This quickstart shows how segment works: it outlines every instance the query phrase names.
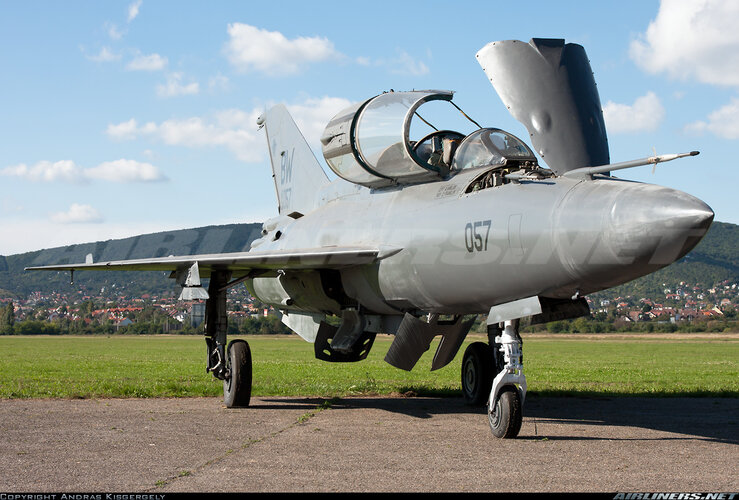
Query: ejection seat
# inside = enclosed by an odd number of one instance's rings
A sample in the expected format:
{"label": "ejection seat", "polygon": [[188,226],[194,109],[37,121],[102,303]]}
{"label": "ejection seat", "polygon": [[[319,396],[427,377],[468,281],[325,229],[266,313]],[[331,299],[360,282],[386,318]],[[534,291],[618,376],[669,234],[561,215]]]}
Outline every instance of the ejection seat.
{"label": "ejection seat", "polygon": [[413,152],[417,155],[420,160],[433,167],[438,168],[441,175],[445,177],[451,170],[452,161],[457,148],[465,136],[459,132],[448,130],[440,130],[428,134],[417,142],[413,147]]}

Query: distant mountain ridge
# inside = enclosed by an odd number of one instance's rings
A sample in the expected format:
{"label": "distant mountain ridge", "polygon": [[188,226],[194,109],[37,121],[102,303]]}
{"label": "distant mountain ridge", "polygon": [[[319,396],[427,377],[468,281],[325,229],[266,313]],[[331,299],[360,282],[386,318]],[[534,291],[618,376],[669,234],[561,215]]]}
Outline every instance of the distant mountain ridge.
{"label": "distant mountain ridge", "polygon": [[[70,293],[69,272],[24,272],[24,267],[57,264],[84,263],[88,254],[92,254],[95,262],[130,259],[185,255],[238,252],[249,250],[251,242],[261,235],[261,223],[212,226],[147,234],[128,238],[65,246],[13,255],[5,257],[0,256],[0,293],[5,295],[26,296],[32,292],[51,293]],[[156,294],[175,290],[174,284],[163,272],[136,272],[112,271],[108,272],[80,272],[75,274],[75,287],[96,294],[104,287],[124,290],[126,295]]]}
{"label": "distant mountain ridge", "polygon": [[[102,288],[130,296],[139,296],[145,294],[175,294],[176,285],[163,272],[76,272],[74,287],[70,287],[68,272],[23,272],[27,266],[84,262],[87,255],[91,253],[95,262],[101,261],[182,255],[248,251],[252,241],[261,235],[261,223],[213,226],[156,233],[121,239],[66,246],[7,256],[0,256],[0,296],[27,296],[34,291],[44,294],[82,291],[87,294],[98,294]],[[655,273],[599,293],[610,296],[627,295],[653,296],[663,293],[665,283],[673,286],[681,281],[694,284],[699,283],[709,286],[722,281],[739,282],[739,225],[714,222],[707,234],[695,249],[679,261]]]}

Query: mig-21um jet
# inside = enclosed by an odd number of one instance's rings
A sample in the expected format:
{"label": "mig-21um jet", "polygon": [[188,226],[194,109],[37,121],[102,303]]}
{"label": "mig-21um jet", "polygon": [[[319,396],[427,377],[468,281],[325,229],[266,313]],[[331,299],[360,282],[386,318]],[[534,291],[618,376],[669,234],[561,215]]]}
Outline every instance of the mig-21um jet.
{"label": "mig-21um jet", "polygon": [[[263,225],[262,234],[248,252],[178,256],[135,260],[43,266],[28,269],[61,270],[167,270],[182,288],[181,300],[206,300],[207,370],[223,382],[226,407],[247,406],[250,400],[252,370],[250,348],[245,340],[227,341],[226,290],[243,282],[254,297],[280,311],[284,324],[313,345],[316,358],[330,362],[357,362],[367,357],[378,332],[395,335],[384,361],[410,371],[437,335],[441,337],[430,369],[440,369],[455,358],[477,314],[487,314],[488,342],[473,342],[464,352],[460,384],[467,403],[486,406],[493,435],[512,439],[520,430],[526,390],[519,323],[523,317],[536,324],[590,314],[585,295],[630,281],[668,265],[688,253],[707,232],[715,213],[701,200],[673,189],[621,179],[610,174],[616,170],[694,155],[698,152],[657,156],[620,163],[610,163],[605,124],[593,74],[583,47],[556,39],[533,39],[528,43],[513,41],[492,42],[477,52],[477,59],[506,107],[526,128],[545,168],[525,142],[506,131],[474,124],[472,133],[461,133],[424,118],[424,107],[433,103],[468,117],[452,102],[453,92],[437,90],[382,93],[341,111],[327,125],[321,139],[323,158],[338,178],[331,182],[283,105],[277,105],[258,118],[257,125],[265,128],[280,214]],[[200,281],[209,277],[207,291]]]}

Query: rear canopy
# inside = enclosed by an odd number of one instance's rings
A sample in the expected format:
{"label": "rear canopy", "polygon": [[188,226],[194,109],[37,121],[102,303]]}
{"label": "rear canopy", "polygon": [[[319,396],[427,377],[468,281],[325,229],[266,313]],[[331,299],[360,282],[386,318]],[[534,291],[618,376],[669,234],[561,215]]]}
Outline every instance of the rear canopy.
{"label": "rear canopy", "polygon": [[[339,176],[353,183],[374,187],[432,181],[445,177],[450,170],[440,163],[429,160],[428,156],[414,150],[416,143],[410,141],[409,136],[412,120],[418,108],[427,101],[440,100],[452,101],[453,93],[449,91],[428,90],[430,91],[388,92],[347,108],[336,115],[328,124],[321,139],[323,154],[330,168]],[[436,131],[440,136],[463,137],[459,133],[448,131]]]}

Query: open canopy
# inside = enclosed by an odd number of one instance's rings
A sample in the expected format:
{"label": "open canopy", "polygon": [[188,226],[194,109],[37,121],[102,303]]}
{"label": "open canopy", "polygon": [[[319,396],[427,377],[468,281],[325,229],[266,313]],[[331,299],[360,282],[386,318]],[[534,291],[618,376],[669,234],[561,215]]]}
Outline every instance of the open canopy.
{"label": "open canopy", "polygon": [[[441,101],[441,107],[458,108],[451,103],[452,91],[412,91],[385,93],[349,107],[338,114],[329,122],[322,137],[323,153],[328,165],[337,175],[350,182],[376,188],[397,184],[409,184],[442,180],[464,169],[526,162],[537,163],[534,154],[519,138],[497,128],[479,128],[468,135],[454,131],[436,128],[419,113],[419,107],[430,101]],[[410,138],[411,127],[424,126],[433,130],[420,137]],[[466,118],[479,127],[477,123],[462,113]],[[423,110],[424,116],[427,109],[435,106],[429,105]]]}
{"label": "open canopy", "polygon": [[328,124],[321,139],[324,156],[330,168],[339,176],[351,182],[372,187],[429,181],[445,177],[451,171],[451,157],[446,164],[441,154],[442,141],[460,141],[464,136],[459,133],[445,130],[432,132],[419,141],[411,141],[409,137],[411,122],[420,106],[428,101],[439,100],[451,101],[453,94],[448,91],[411,91],[407,92],[388,92],[347,108],[335,116]]}

